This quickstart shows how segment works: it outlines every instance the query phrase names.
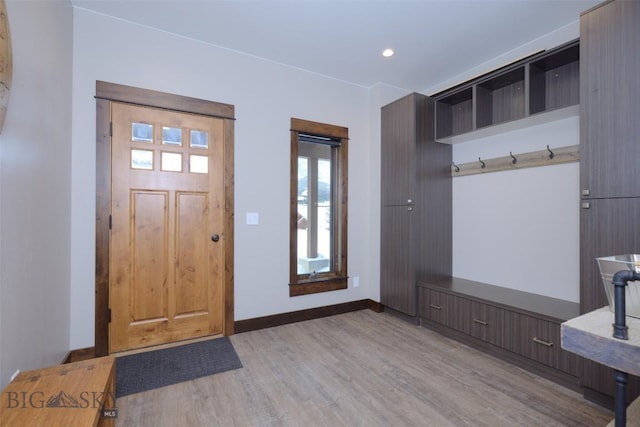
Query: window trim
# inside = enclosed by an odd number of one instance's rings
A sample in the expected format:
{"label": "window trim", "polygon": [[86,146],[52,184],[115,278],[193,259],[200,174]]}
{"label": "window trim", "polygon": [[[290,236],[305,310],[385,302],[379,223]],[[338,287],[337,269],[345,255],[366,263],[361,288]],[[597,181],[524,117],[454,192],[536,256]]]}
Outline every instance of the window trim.
{"label": "window trim", "polygon": [[[347,288],[347,268],[348,198],[348,128],[295,118],[291,118],[291,134],[290,231],[290,268],[289,291],[290,297],[343,289]],[[320,273],[317,277],[311,278],[307,275],[297,275],[297,214],[298,210],[297,189],[298,161],[298,143],[300,134],[306,134],[323,137],[328,137],[339,141],[338,166],[337,176],[339,180],[333,200],[338,209],[338,221],[333,241],[334,264],[329,273]]]}

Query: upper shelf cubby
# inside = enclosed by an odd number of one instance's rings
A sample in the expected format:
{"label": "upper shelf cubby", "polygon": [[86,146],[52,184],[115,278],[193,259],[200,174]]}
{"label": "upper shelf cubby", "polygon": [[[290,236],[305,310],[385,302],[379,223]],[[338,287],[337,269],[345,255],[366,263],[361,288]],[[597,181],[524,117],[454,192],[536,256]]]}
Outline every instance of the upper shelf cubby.
{"label": "upper shelf cubby", "polygon": [[498,133],[573,116],[578,114],[579,96],[579,42],[576,40],[551,50],[541,52],[431,96],[436,100],[436,141],[444,143],[453,143],[466,141]]}
{"label": "upper shelf cubby", "polygon": [[533,114],[579,104],[579,45],[576,43],[551,55],[547,55],[529,64],[529,85],[530,89],[529,106],[529,113]]}
{"label": "upper shelf cubby", "polygon": [[476,85],[476,117],[477,128],[481,128],[523,118],[525,111],[525,74],[524,67],[519,67],[511,71],[503,73]]}
{"label": "upper shelf cubby", "polygon": [[438,100],[436,104],[437,130],[437,138],[446,137],[455,134],[467,133],[473,129],[473,117],[472,88],[470,87],[463,90],[455,92]]}

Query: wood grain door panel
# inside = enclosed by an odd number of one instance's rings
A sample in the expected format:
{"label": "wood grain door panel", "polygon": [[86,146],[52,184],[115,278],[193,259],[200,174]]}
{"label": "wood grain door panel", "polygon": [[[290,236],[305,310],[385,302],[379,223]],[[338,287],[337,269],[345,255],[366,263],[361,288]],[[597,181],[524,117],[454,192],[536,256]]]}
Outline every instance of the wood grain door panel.
{"label": "wood grain door panel", "polygon": [[472,315],[471,311],[472,301],[458,296],[443,292],[439,292],[431,289],[420,288],[420,316],[427,319],[466,334],[472,334]]}
{"label": "wood grain door panel", "polygon": [[586,313],[600,308],[608,304],[597,264],[596,258],[600,257],[633,253],[640,253],[640,221],[638,221],[638,212],[640,212],[640,198],[623,198],[619,199],[595,199],[583,203],[589,203],[580,212],[580,244],[581,312]]}
{"label": "wood grain door panel", "polygon": [[560,327],[559,323],[533,317],[523,314],[509,311],[505,311],[505,327],[507,338],[507,349],[521,355],[551,367],[568,373],[574,376],[578,375],[578,360],[576,355],[565,351],[561,349]]}
{"label": "wood grain door panel", "polygon": [[473,301],[471,304],[471,335],[495,345],[502,347],[505,345],[504,332],[504,310],[484,303]]}
{"label": "wood grain door panel", "polygon": [[442,324],[444,324],[442,308],[443,304],[442,297],[443,293],[436,292],[420,287],[419,290],[419,314],[422,318]]}
{"label": "wood grain door panel", "polygon": [[191,314],[206,311],[209,304],[207,300],[209,285],[209,271],[199,267],[207,264],[208,247],[211,243],[208,235],[202,231],[208,229],[208,193],[198,193],[176,192],[176,237],[175,241],[176,275],[175,279],[177,289],[181,289],[184,291],[176,294],[176,316]]}
{"label": "wood grain door panel", "polygon": [[640,45],[640,1],[611,1],[581,16],[580,59],[580,128],[581,140],[580,155],[581,189],[590,191],[587,198],[640,197],[640,169],[637,162],[640,157],[640,92],[640,57],[637,53]]}
{"label": "wood grain door panel", "polygon": [[381,181],[382,187],[381,198],[382,206],[404,205],[413,201],[415,194],[415,172],[416,116],[416,101],[414,97],[408,96],[399,101],[382,107],[381,126],[382,143],[381,152]]}
{"label": "wood grain door panel", "polygon": [[132,190],[130,200],[131,212],[136,214],[131,217],[131,284],[131,322],[145,322],[158,319],[165,319],[169,318],[167,292],[169,249],[169,195],[167,191],[144,191]]}
{"label": "wood grain door panel", "polygon": [[381,215],[382,232],[381,239],[381,303],[393,309],[412,316],[416,316],[417,294],[414,267],[414,251],[411,243],[414,238],[412,234],[414,215],[414,211],[406,206],[389,206],[382,208]]}
{"label": "wood grain door panel", "polygon": [[[580,209],[580,273],[581,281],[580,292],[581,312],[586,313],[602,307],[608,304],[596,258],[606,256],[633,253],[640,253],[640,223],[637,219],[637,214],[640,210],[640,198],[620,198],[616,199],[594,199],[582,203],[588,203],[588,209]],[[585,360],[582,364],[580,379],[582,385],[612,397],[614,393],[613,370],[591,361]],[[640,380],[636,377],[630,377],[628,390],[630,398],[640,394]]]}

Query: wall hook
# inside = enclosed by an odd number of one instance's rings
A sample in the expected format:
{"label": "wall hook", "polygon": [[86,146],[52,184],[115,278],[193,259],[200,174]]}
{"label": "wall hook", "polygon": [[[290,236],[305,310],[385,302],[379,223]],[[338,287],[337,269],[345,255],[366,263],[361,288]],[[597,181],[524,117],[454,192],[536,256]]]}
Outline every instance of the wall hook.
{"label": "wall hook", "polygon": [[480,157],[478,159],[481,165],[481,167],[483,170],[486,166],[485,162],[482,161]]}
{"label": "wall hook", "polygon": [[460,172],[460,170],[459,166],[456,165],[455,162],[452,162],[453,167],[454,167],[456,172]]}
{"label": "wall hook", "polygon": [[517,163],[517,159],[512,153],[511,151],[510,154],[510,155],[512,159],[512,164],[516,164]]}
{"label": "wall hook", "polygon": [[555,155],[551,149],[550,150],[549,145],[546,146],[548,147],[546,147],[550,154],[549,155],[549,159],[553,159],[555,156]]}

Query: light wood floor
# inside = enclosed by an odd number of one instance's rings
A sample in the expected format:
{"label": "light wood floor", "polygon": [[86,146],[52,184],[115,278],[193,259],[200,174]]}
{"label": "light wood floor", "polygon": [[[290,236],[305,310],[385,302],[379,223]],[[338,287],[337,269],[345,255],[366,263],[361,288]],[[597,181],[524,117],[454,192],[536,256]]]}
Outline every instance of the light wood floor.
{"label": "light wood floor", "polygon": [[118,426],[368,426],[604,426],[614,417],[611,413],[585,400],[579,394],[426,329],[411,325],[384,313],[363,310],[357,312],[235,335],[231,339],[244,368],[117,399]]}

